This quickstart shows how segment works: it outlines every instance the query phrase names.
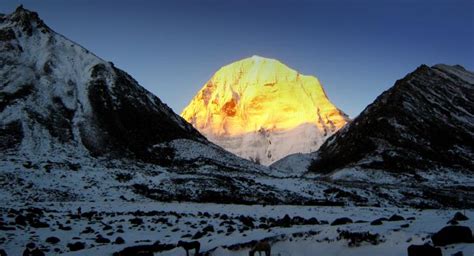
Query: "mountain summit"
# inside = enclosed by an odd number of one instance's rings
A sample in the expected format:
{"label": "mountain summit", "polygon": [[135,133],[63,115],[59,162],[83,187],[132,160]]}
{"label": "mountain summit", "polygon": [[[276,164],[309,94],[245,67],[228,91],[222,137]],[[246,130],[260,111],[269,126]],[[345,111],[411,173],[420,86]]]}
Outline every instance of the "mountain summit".
{"label": "mountain summit", "polygon": [[320,83],[316,77],[303,75],[276,60],[257,56],[253,56],[225,66],[218,70],[197,94],[180,115],[189,122],[211,141],[240,156],[266,165],[290,154],[302,152],[316,151],[327,138],[347,123],[348,117],[331,103],[327,97]]}
{"label": "mountain summit", "polygon": [[356,168],[382,170],[393,172],[435,171],[446,174],[451,170],[472,172],[474,168],[474,73],[458,65],[452,66],[439,64],[432,67],[422,65],[404,78],[396,82],[394,86],[382,94],[370,105],[349,125],[329,139],[318,151],[319,156],[313,163],[309,170],[317,172],[331,172],[335,170]]}
{"label": "mountain summit", "polygon": [[182,138],[205,142],[205,138],[175,113],[158,98],[141,87],[132,77],[109,62],[104,61],[80,46],[53,31],[45,25],[36,12],[29,11],[20,6],[12,14],[0,16],[0,74],[2,78],[0,86],[0,150],[5,151],[14,150],[31,159],[41,158],[48,159],[53,155],[57,157],[69,154],[102,156],[107,155],[138,158],[147,162],[162,162],[163,154],[154,148],[156,144]]}

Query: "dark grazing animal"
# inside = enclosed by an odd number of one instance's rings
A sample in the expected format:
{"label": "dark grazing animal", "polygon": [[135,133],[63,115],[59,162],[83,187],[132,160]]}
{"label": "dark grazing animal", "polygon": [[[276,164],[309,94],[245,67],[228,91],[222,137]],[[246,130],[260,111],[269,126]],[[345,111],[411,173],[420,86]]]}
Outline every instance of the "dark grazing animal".
{"label": "dark grazing animal", "polygon": [[195,254],[193,255],[198,256],[199,254],[200,248],[200,244],[198,241],[188,242],[183,241],[179,241],[177,245],[177,247],[183,247],[186,251],[186,255],[189,256],[189,250],[195,249]]}
{"label": "dark grazing animal", "polygon": [[256,243],[249,252],[249,256],[254,256],[255,254],[255,252],[265,252],[265,256],[271,256],[271,247],[269,243],[265,241],[260,241]]}

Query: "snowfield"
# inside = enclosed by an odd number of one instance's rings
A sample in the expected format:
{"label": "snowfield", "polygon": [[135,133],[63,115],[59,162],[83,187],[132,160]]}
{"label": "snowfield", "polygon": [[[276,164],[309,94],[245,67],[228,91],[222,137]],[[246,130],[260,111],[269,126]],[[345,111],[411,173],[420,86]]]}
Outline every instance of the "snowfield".
{"label": "snowfield", "polygon": [[[407,255],[407,247],[412,244],[431,243],[431,235],[440,230],[455,214],[457,210],[420,210],[408,208],[336,207],[288,206],[259,206],[216,204],[137,202],[115,202],[34,203],[34,207],[42,210],[29,210],[36,212],[42,211],[39,222],[47,223],[50,227],[41,227],[35,228],[30,225],[15,225],[15,220],[19,214],[23,214],[33,205],[13,202],[1,204],[0,217],[7,226],[16,229],[2,231],[0,237],[0,247],[6,250],[9,255],[20,255],[28,242],[34,242],[49,254],[74,255],[111,255],[126,247],[146,244],[150,245],[158,241],[163,245],[170,245],[169,249],[153,255],[185,255],[183,248],[173,248],[179,240],[189,241],[194,240],[201,242],[201,251],[209,255],[247,255],[250,248],[249,242],[266,239],[272,244],[272,255]],[[443,255],[451,255],[459,251],[466,255],[474,255],[474,243],[462,243],[443,247]],[[343,231],[356,232],[367,232],[378,237],[374,240],[363,241],[356,245],[349,245],[351,240],[343,238]],[[463,213],[471,219],[464,221],[460,221],[459,225],[474,227],[474,210],[467,210]],[[66,244],[80,241],[86,244],[84,249],[71,253]],[[394,215],[402,216],[404,220],[394,221],[384,220],[381,225],[370,225],[371,221],[381,218],[389,218]],[[340,225],[330,225],[335,219],[349,217],[355,223]],[[55,236],[61,240],[55,245],[46,242],[47,237]],[[123,238],[124,244],[115,243],[117,237]],[[76,215],[79,206],[82,211],[82,218]],[[317,218],[317,223],[309,224],[311,218]],[[285,214],[289,216],[288,221],[284,221]],[[101,241],[98,236],[106,239]]]}

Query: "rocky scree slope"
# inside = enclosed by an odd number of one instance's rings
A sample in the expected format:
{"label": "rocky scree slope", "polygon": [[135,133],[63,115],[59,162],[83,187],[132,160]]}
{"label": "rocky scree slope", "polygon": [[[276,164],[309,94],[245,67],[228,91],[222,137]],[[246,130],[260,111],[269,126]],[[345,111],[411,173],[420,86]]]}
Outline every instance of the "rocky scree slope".
{"label": "rocky scree slope", "polygon": [[325,173],[344,168],[353,167],[359,167],[363,169],[377,169],[393,172],[407,172],[433,170],[448,170],[470,172],[474,171],[474,74],[460,66],[436,65],[432,67],[422,65],[404,78],[400,80],[390,89],[382,94],[357,117],[353,122],[329,139],[322,146],[318,152],[318,156],[309,169],[313,172]]}

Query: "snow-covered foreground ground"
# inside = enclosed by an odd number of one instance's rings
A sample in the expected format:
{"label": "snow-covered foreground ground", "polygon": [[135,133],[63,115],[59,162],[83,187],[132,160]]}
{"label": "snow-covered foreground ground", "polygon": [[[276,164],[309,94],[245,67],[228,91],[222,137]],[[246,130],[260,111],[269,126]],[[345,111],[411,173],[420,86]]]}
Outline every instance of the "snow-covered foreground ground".
{"label": "snow-covered foreground ground", "polygon": [[[272,255],[407,255],[407,247],[412,244],[423,244],[431,241],[430,236],[441,229],[455,214],[457,210],[421,210],[405,208],[331,207],[285,206],[256,206],[188,203],[159,203],[155,202],[139,203],[128,202],[72,203],[35,203],[35,206],[12,202],[2,205],[0,215],[0,249],[5,249],[9,255],[20,255],[28,242],[33,242],[45,250],[47,255],[110,255],[126,247],[145,244],[151,245],[155,242],[172,245],[170,250],[155,253],[155,255],[185,255],[183,248],[172,248],[180,240],[190,241],[194,237],[203,236],[194,240],[201,242],[201,252],[207,252],[211,255],[247,255],[250,247],[247,242],[269,238],[272,248]],[[349,246],[349,240],[342,238],[341,231],[362,232],[369,232],[380,236],[371,242],[362,242],[357,246]],[[443,247],[443,255],[452,255],[460,250],[466,255],[474,255],[474,243]],[[379,218],[389,218],[395,214],[402,216],[405,220],[395,221],[383,221],[381,225],[371,225],[370,222]],[[458,224],[474,228],[474,210],[467,210],[463,213],[471,219]],[[72,253],[66,245],[75,242],[84,242],[86,248]],[[330,224],[335,220],[342,217],[349,217],[354,223],[334,226]],[[51,235],[60,239],[56,245],[45,241]],[[115,243],[117,237],[123,238],[124,244]],[[27,218],[23,226],[20,215]],[[83,216],[76,215],[79,206]],[[106,239],[97,239],[98,235]]]}

